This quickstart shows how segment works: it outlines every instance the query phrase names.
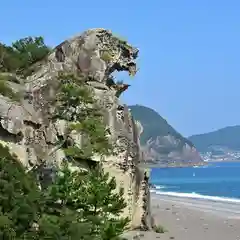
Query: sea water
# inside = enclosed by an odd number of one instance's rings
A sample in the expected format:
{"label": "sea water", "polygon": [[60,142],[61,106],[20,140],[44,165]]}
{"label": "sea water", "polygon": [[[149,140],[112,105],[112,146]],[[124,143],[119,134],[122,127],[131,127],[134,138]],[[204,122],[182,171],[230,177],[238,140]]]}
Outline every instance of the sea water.
{"label": "sea water", "polygon": [[216,163],[212,163],[206,166],[201,166],[196,168],[192,167],[182,168],[153,168],[151,172],[150,181],[156,187],[151,191],[160,195],[164,195],[178,197],[182,197],[198,199],[203,199],[216,201],[231,202],[240,203],[240,162],[220,162]]}

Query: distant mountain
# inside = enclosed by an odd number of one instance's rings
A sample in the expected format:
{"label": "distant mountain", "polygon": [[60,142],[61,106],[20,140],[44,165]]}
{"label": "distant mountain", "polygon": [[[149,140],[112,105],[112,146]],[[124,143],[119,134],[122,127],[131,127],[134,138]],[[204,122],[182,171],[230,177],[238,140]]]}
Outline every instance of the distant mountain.
{"label": "distant mountain", "polygon": [[142,148],[145,154],[146,160],[158,163],[170,164],[171,163],[189,163],[201,161],[201,158],[195,148],[191,141],[184,137],[178,132],[163,118],[155,111],[152,109],[144,106],[138,105],[129,106],[134,119],[140,122],[143,128],[140,139]]}
{"label": "distant mountain", "polygon": [[240,126],[238,125],[236,126],[231,126],[220,129],[219,130],[207,133],[190,136],[188,139],[195,145],[198,151],[203,152],[212,151],[212,150],[216,151],[216,148],[219,152],[219,148],[222,151],[231,150],[240,151]]}

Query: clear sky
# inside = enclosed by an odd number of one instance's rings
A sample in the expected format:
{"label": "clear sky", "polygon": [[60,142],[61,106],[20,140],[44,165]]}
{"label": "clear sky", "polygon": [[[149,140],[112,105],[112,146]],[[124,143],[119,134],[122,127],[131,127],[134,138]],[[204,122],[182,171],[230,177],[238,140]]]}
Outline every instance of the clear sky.
{"label": "clear sky", "polygon": [[123,97],[123,101],[129,104],[140,104],[148,106],[158,111],[174,127],[185,136],[193,134],[206,132],[230,125],[240,124],[240,0],[150,0],[146,1],[126,0],[117,1],[109,0],[43,0],[39,1],[33,0],[1,0],[1,9],[0,20],[1,24],[0,41],[8,44],[17,39],[28,36],[44,36],[46,43],[53,46],[70,37],[90,28],[100,27],[109,29],[121,36],[140,49],[139,62],[140,71],[133,80],[128,79],[127,75],[120,75],[127,81],[131,81],[132,86]]}

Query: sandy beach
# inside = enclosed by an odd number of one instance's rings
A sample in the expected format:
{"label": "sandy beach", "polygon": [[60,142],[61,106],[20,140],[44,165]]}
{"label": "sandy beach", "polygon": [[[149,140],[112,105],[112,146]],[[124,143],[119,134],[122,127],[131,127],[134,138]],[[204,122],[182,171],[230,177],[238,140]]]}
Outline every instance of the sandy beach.
{"label": "sandy beach", "polygon": [[152,193],[151,200],[152,198],[152,213],[155,219],[156,224],[162,225],[168,232],[161,234],[150,232],[136,232],[129,234],[128,239],[139,239],[152,240],[156,239],[165,240],[169,239],[182,240],[240,240],[240,203],[229,203],[212,201],[206,200],[183,198],[178,197],[157,195]]}

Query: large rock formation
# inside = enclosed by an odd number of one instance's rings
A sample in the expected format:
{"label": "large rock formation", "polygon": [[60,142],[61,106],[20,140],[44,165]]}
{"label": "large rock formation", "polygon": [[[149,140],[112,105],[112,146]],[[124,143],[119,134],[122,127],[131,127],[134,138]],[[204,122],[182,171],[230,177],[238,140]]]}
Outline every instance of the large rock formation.
{"label": "large rock formation", "polygon": [[[155,138],[151,138],[142,146],[142,150],[144,153],[144,158],[146,163],[158,164],[164,166],[184,166],[199,165],[203,164],[203,160],[202,160],[200,155],[195,147],[185,142],[180,148],[179,145],[181,144],[180,140],[169,134],[165,136],[158,136]],[[167,152],[166,149],[171,149],[171,151]]]}
{"label": "large rock formation", "polygon": [[[0,134],[0,138],[1,142],[9,146],[10,150],[17,155],[20,160],[27,168],[31,168],[35,166],[51,166],[59,165],[65,157],[63,151],[57,147],[59,143],[66,133],[66,123],[62,120],[52,122],[51,117],[55,107],[49,103],[55,98],[57,89],[58,77],[59,72],[64,71],[81,74],[87,78],[86,84],[94,90],[96,99],[101,107],[104,114],[104,120],[110,131],[109,138],[115,147],[113,156],[107,157],[102,160],[105,170],[109,171],[110,175],[115,176],[119,187],[123,186],[125,190],[125,198],[128,204],[123,215],[131,217],[131,228],[148,228],[150,224],[148,178],[147,173],[138,167],[141,157],[139,139],[139,127],[134,121],[127,107],[121,104],[118,98],[120,89],[114,82],[111,75],[115,70],[120,71],[126,70],[133,76],[136,72],[136,67],[135,60],[138,54],[138,50],[125,42],[113,36],[111,32],[103,29],[91,29],[78,36],[63,42],[55,48],[47,58],[32,67],[33,73],[25,79],[10,77],[15,80],[7,82],[14,91],[20,92],[22,97],[19,103],[14,102],[4,96],[0,96],[0,115],[1,119]],[[76,167],[88,169],[89,162],[83,162]],[[77,136],[76,140],[81,144],[81,136]],[[93,160],[97,162],[100,160],[97,155]],[[69,109],[69,114],[75,110]],[[123,86],[124,90],[128,87]]]}
{"label": "large rock formation", "polygon": [[164,165],[171,166],[182,165],[189,165],[202,164],[203,160],[201,159],[200,155],[191,141],[184,137],[178,132],[163,118],[155,111],[153,109],[143,106],[137,105],[129,106],[129,107],[134,118],[141,123],[142,127],[141,132],[141,143],[142,149],[144,153],[144,158],[146,163]]}

